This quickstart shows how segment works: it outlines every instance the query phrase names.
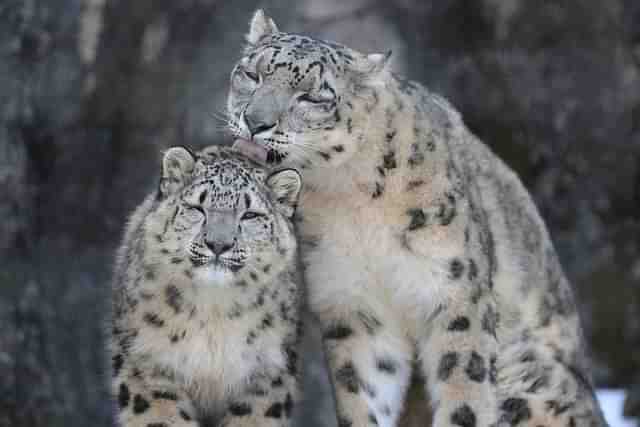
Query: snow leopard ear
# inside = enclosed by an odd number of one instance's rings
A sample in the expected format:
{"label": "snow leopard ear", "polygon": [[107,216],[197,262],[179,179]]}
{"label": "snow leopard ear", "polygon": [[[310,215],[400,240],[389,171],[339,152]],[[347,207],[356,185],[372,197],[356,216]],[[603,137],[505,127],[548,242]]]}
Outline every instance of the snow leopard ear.
{"label": "snow leopard ear", "polygon": [[247,41],[251,44],[257,44],[259,40],[266,36],[279,32],[278,29],[273,20],[265,15],[263,9],[257,9],[251,20],[249,32],[246,37]]}
{"label": "snow leopard ear", "polygon": [[271,190],[277,205],[286,217],[291,218],[295,211],[302,185],[302,180],[300,175],[295,169],[284,169],[270,175],[266,180],[266,184]]}
{"label": "snow leopard ear", "polygon": [[162,169],[159,190],[159,197],[164,198],[176,192],[183,187],[193,172],[196,160],[195,156],[186,147],[176,146],[168,149],[165,153],[162,160]]}
{"label": "snow leopard ear", "polygon": [[366,55],[362,55],[355,63],[355,71],[361,74],[370,76],[377,75],[386,68],[387,68],[390,63],[390,59],[393,51],[389,50],[385,53],[375,53]]}

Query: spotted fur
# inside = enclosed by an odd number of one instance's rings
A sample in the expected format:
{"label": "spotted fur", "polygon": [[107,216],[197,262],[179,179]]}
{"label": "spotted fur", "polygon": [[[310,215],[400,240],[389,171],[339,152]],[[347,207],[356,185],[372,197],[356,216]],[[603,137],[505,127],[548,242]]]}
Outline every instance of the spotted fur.
{"label": "spotted fur", "polygon": [[531,199],[515,174],[465,127],[459,114],[444,100],[417,83],[406,81],[391,73],[387,54],[366,55],[339,44],[285,32],[267,24],[252,27],[248,45],[233,72],[228,104],[232,132],[249,147],[271,166],[301,168],[305,182],[299,215],[301,239],[312,242],[303,252],[311,307],[320,319],[337,402],[339,426],[394,426],[402,407],[414,360],[425,379],[435,426],[605,426],[591,388],[581,329],[571,291],[543,223]]}
{"label": "spotted fur", "polygon": [[159,189],[147,198],[131,217],[118,257],[113,286],[112,314],[109,331],[112,362],[112,391],[117,408],[119,425],[128,427],[225,425],[230,426],[288,426],[295,402],[298,398],[296,375],[299,334],[298,309],[300,290],[296,267],[297,250],[291,219],[300,187],[299,175],[291,169],[268,175],[264,169],[229,149],[212,147],[195,154],[175,146],[165,153]]}

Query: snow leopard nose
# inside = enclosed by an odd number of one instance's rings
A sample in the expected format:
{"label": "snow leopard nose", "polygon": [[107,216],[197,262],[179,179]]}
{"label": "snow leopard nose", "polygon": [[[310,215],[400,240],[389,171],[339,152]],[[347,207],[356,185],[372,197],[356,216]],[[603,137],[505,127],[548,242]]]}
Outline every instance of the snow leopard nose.
{"label": "snow leopard nose", "polygon": [[219,241],[207,239],[205,241],[206,246],[217,256],[218,256],[228,251],[233,247],[233,243],[228,242],[224,241]]}
{"label": "snow leopard nose", "polygon": [[245,121],[250,132],[252,137],[262,132],[267,131],[275,127],[277,125],[274,123],[268,123],[264,121],[255,118],[250,115],[245,115]]}

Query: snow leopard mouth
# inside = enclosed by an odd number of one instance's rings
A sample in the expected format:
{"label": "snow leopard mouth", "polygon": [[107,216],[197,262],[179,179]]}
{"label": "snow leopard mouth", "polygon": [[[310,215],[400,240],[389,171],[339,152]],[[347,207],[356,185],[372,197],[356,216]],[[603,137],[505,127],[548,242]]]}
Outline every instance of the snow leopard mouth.
{"label": "snow leopard mouth", "polygon": [[235,273],[241,269],[244,265],[243,263],[238,261],[227,259],[222,259],[214,257],[201,257],[197,258],[191,258],[192,262],[195,267],[209,267],[220,270],[227,270],[231,272]]}

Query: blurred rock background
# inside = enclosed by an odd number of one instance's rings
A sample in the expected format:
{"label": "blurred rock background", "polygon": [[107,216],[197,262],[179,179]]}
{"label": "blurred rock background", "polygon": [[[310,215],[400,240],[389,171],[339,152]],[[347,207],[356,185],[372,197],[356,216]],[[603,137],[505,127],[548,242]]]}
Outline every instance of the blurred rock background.
{"label": "blurred rock background", "polygon": [[[223,141],[215,115],[224,109],[228,75],[238,55],[252,10],[263,6],[283,30],[306,32],[368,51],[393,50],[396,69],[449,98],[462,112],[468,125],[518,172],[533,195],[549,227],[565,267],[576,288],[595,364],[594,375],[599,386],[635,389],[625,409],[640,416],[640,3],[636,0],[300,0],[134,0],[0,0],[0,426],[109,426],[113,422],[107,398],[102,345],[102,324],[113,252],[128,214],[157,181],[160,151],[175,143],[198,147]],[[305,405],[301,412],[305,426],[335,425],[316,338],[312,333],[308,339]]]}

